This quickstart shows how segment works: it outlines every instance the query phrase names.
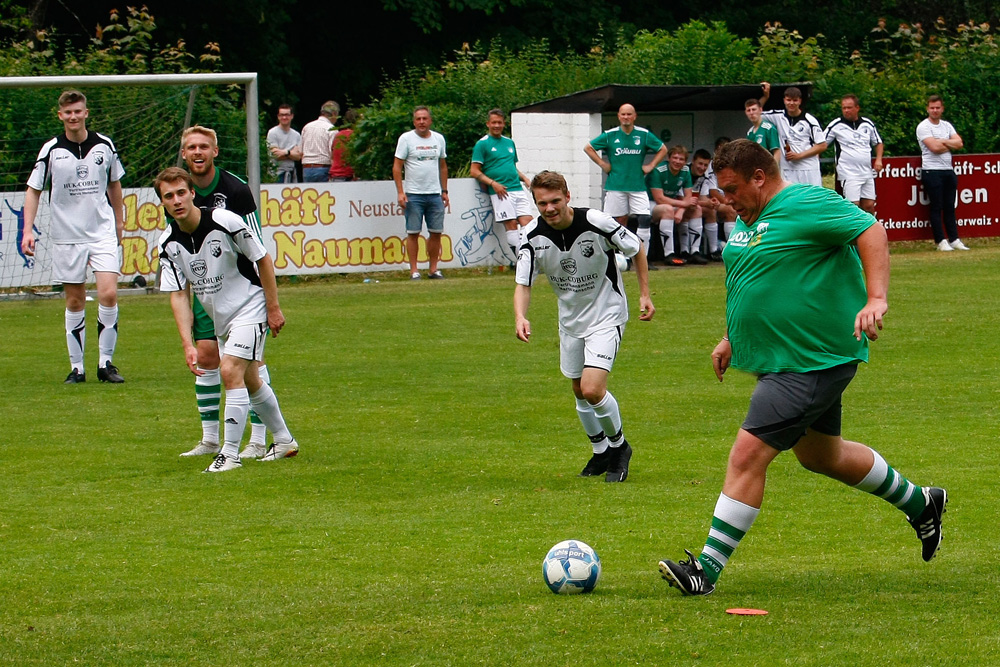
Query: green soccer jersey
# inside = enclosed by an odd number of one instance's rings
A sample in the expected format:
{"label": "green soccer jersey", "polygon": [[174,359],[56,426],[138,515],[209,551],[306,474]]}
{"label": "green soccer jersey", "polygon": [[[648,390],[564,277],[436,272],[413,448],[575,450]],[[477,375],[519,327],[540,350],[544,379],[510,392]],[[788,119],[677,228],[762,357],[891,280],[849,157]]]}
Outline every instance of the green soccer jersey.
{"label": "green soccer jersey", "polygon": [[780,137],[776,126],[764,119],[756,130],[751,126],[746,135],[747,139],[756,142],[770,152],[780,148]]}
{"label": "green soccer jersey", "polygon": [[[502,185],[509,191],[519,191],[523,189],[516,166],[517,156],[515,144],[510,138],[503,136],[496,138],[487,134],[474,145],[471,162],[479,163],[484,174]],[[496,194],[494,188],[490,186],[490,194]]]}
{"label": "green soccer jersey", "polygon": [[644,128],[636,126],[627,134],[618,127],[607,130],[589,143],[596,151],[604,151],[611,166],[611,171],[607,176],[605,187],[606,191],[639,192],[645,190],[645,175],[642,170],[645,154],[658,152],[663,144],[654,134]]}
{"label": "green soccer jersey", "polygon": [[805,372],[869,360],[867,338],[854,339],[854,318],[868,301],[862,266],[853,241],[877,220],[829,189],[797,183],[786,187],[770,200],[754,225],[749,227],[739,218],[723,253],[726,270],[728,336],[733,347],[732,366],[752,373]]}
{"label": "green soccer jersey", "polygon": [[647,193],[650,199],[653,199],[651,189],[656,188],[662,189],[665,196],[674,199],[679,199],[683,198],[685,190],[694,187],[688,166],[684,166],[678,174],[671,173],[668,163],[662,163],[646,176]]}

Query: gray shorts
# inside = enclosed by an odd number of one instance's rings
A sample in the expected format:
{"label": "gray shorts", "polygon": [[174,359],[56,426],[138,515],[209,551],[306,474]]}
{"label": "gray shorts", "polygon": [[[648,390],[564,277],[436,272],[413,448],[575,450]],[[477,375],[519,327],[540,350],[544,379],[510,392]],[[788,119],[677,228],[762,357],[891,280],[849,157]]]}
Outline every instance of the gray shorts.
{"label": "gray shorts", "polygon": [[857,372],[857,364],[845,364],[827,369],[803,373],[769,373],[760,376],[753,392],[748,413],[742,428],[780,451],[791,449],[805,433],[810,428],[826,435],[837,436],[841,434],[841,396]]}

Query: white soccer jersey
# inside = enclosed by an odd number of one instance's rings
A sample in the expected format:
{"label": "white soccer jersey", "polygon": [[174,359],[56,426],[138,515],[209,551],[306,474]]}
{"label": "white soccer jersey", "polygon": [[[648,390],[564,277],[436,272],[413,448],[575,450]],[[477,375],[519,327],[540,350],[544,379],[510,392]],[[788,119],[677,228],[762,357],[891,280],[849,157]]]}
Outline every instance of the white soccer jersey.
{"label": "white soccer jersey", "polygon": [[825,133],[826,141],[833,144],[835,148],[837,174],[839,179],[854,178],[868,178],[872,176],[872,147],[883,143],[874,123],[866,117],[861,117],[855,121],[850,121],[840,118],[833,120],[826,128]]}
{"label": "white soccer jersey", "polygon": [[267,319],[266,300],[254,263],[266,255],[266,250],[239,215],[223,209],[202,209],[201,222],[192,234],[184,233],[175,221],[171,221],[159,241],[159,256],[161,265],[160,292],[182,291],[188,283],[215,324],[216,335],[225,337],[234,326],[265,323]]}
{"label": "white soccer jersey", "polygon": [[47,180],[51,182],[50,199],[51,222],[50,237],[55,244],[90,243],[117,238],[114,213],[107,194],[109,183],[121,180],[125,172],[111,138],[89,130],[86,141],[79,144],[70,140],[63,134],[48,141],[41,149],[27,183],[30,188],[43,192]]}
{"label": "white soccer jersey", "polygon": [[922,170],[953,170],[951,150],[938,154],[933,153],[924,143],[924,139],[933,137],[939,140],[949,139],[956,132],[952,124],[942,119],[936,124],[932,123],[929,119],[925,119],[917,125],[916,134],[921,151]]}
{"label": "white soccer jersey", "polygon": [[573,222],[564,230],[555,230],[539,217],[525,227],[518,257],[515,282],[520,285],[531,286],[539,272],[546,274],[558,299],[559,327],[561,332],[576,337],[584,337],[595,331],[624,324],[628,319],[626,295],[614,255],[616,250],[628,257],[634,256],[641,248],[638,237],[605,213],[594,209],[574,208]]}
{"label": "white soccer jersey", "polygon": [[805,151],[820,143],[825,141],[823,130],[816,118],[810,114],[805,112],[794,118],[789,117],[785,110],[769,110],[763,114],[777,126],[781,142],[780,159],[780,165],[782,172],[789,171],[819,170],[819,155],[788,163],[784,155],[786,146],[796,153]]}

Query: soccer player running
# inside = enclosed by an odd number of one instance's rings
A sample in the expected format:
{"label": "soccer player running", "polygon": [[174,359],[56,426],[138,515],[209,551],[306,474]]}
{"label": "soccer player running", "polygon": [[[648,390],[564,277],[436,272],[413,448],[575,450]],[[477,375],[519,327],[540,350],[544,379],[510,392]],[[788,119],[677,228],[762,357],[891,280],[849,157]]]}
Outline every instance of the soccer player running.
{"label": "soccer player running", "polygon": [[[219,152],[216,131],[196,124],[182,132],[181,156],[187,166],[194,184],[195,206],[226,209],[241,216],[246,226],[261,240],[261,232],[255,199],[248,185],[238,177],[213,163]],[[202,372],[196,374],[195,384],[196,398],[202,425],[202,440],[193,448],[180,456],[214,455],[220,452],[219,435],[219,419],[222,384],[220,373],[220,354],[213,321],[195,295],[192,307],[194,318],[193,336],[198,354],[198,367]],[[248,445],[241,454],[242,459],[258,459],[269,453],[265,446],[267,429],[255,411],[250,411],[251,435]],[[270,382],[268,369],[262,361],[259,368],[261,378],[266,384]]]}
{"label": "soccer player running", "polygon": [[[637,114],[632,104],[623,104],[618,111],[619,126],[608,130],[589,142],[584,150],[588,157],[606,173],[604,211],[624,226],[630,214],[644,216],[649,211],[645,178],[667,155],[667,149],[656,135],[646,129],[635,125]],[[643,242],[648,245],[649,229],[644,232]],[[644,164],[646,153],[653,153],[652,160]],[[608,159],[602,159],[597,151],[604,151]]]}
{"label": "soccer player running", "polygon": [[844,198],[871,214],[875,213],[876,190],[873,171],[878,172],[882,170],[883,142],[873,121],[859,115],[860,109],[858,96],[851,94],[843,95],[841,104],[842,116],[832,121],[825,130],[826,141],[834,145],[836,157],[836,172],[843,191]]}
{"label": "soccer player running", "polygon": [[868,339],[876,340],[888,308],[889,256],[885,229],[873,217],[826,188],[784,182],[769,152],[745,138],[722,146],[713,158],[719,186],[740,217],[723,253],[727,293],[727,332],[712,353],[713,368],[720,382],[729,365],[758,375],[746,418],[731,450],[725,479],[702,554],[677,562],[665,560],[658,565],[664,579],[687,595],[711,594],[724,567],[756,518],[762,503],[768,465],[783,451],[791,449],[803,467],[882,498],[904,512],[922,544],[922,559],[929,562],[941,544],[941,519],[948,498],[944,488],[919,487],[898,473],[872,448],[841,438],[841,395],[854,376],[859,363],[868,360]]}
{"label": "soccer player running", "polygon": [[278,301],[273,263],[257,236],[248,229],[240,216],[220,208],[197,207],[194,200],[195,185],[191,176],[182,169],[174,167],[161,171],[153,186],[171,220],[157,247],[161,264],[160,291],[171,293],[171,305],[189,369],[197,375],[202,374],[192,334],[194,316],[190,304],[190,291],[194,293],[215,325],[215,331],[222,345],[221,375],[226,391],[224,444],[205,472],[222,472],[242,467],[239,446],[250,407],[257,412],[274,436],[274,442],[263,460],[268,461],[296,455],[299,447],[288,430],[273,391],[261,378],[258,367],[263,358],[267,329],[276,337],[286,322]]}
{"label": "soccer player running", "polygon": [[608,215],[592,209],[569,207],[570,196],[565,179],[555,172],[543,171],[535,175],[530,187],[541,216],[525,227],[516,270],[514,301],[515,331],[518,340],[528,343],[532,332],[527,317],[532,285],[539,272],[547,274],[558,300],[561,372],[572,382],[578,416],[592,444],[593,455],[579,475],[585,477],[605,474],[605,482],[623,482],[627,478],[632,450],[624,435],[617,400],[607,389],[608,376],[614,363],[628,316],[627,301],[615,257],[616,251],[632,258],[640,289],[640,320],[650,320],[656,312],[649,294],[647,260],[638,237]]}
{"label": "soccer player running", "polygon": [[26,257],[35,255],[36,241],[33,231],[42,191],[47,181],[51,183],[50,197],[53,280],[63,284],[66,301],[65,320],[66,339],[71,369],[64,383],[73,384],[86,382],[84,361],[85,333],[86,274],[88,265],[93,268],[98,297],[98,336],[99,362],[97,376],[101,382],[123,383],[124,379],[113,362],[118,335],[117,283],[120,265],[117,251],[122,239],[124,207],[120,180],[125,173],[114,145],[109,137],[87,130],[86,121],[89,115],[86,98],[80,91],[68,90],[59,95],[58,116],[64,126],[64,133],[46,142],[40,152],[28,180],[23,211],[24,223],[21,251]]}
{"label": "soccer player running", "polygon": [[530,187],[529,178],[517,169],[518,158],[514,141],[502,134],[506,124],[504,113],[499,109],[493,109],[488,112],[487,128],[489,132],[474,145],[470,171],[470,176],[489,188],[495,221],[504,224],[507,242],[516,257],[520,243],[519,227],[523,227],[530,222],[534,214],[534,205],[521,184]]}

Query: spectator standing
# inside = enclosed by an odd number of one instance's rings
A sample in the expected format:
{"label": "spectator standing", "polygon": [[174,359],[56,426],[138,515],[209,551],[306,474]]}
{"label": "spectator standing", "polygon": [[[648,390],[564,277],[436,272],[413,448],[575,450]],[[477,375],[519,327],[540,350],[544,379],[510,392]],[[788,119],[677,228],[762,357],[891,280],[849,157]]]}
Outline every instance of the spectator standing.
{"label": "spectator standing", "polygon": [[521,183],[530,189],[530,182],[525,174],[517,169],[518,158],[514,141],[502,134],[506,123],[504,113],[499,109],[493,109],[488,112],[487,128],[488,134],[479,139],[473,148],[470,175],[489,189],[495,221],[504,224],[507,242],[516,257],[520,244],[519,227],[525,227],[533,218],[537,210]]}
{"label": "spectator standing", "polygon": [[921,180],[930,201],[930,225],[939,251],[970,250],[958,237],[955,215],[955,200],[957,188],[957,178],[952,165],[952,151],[964,148],[964,142],[951,123],[942,119],[944,105],[941,96],[933,95],[928,98],[927,112],[929,116],[917,125],[916,134],[921,150]]}
{"label": "spectator standing", "polygon": [[265,137],[272,157],[277,165],[277,175],[279,183],[293,183],[297,180],[296,175],[295,162],[302,160],[301,143],[301,134],[291,126],[294,115],[291,105],[283,104],[279,106],[277,115],[278,124],[270,129]]}
{"label": "spectator standing", "polygon": [[827,143],[832,143],[835,149],[837,178],[840,183],[845,198],[869,213],[874,214],[876,195],[874,173],[882,170],[883,142],[873,121],[859,115],[860,110],[859,99],[855,94],[843,95],[841,104],[842,116],[834,120],[826,127],[825,134]]}
{"label": "spectator standing", "polygon": [[393,177],[396,186],[398,205],[404,209],[407,235],[406,246],[412,281],[422,278],[418,268],[419,235],[425,222],[428,233],[427,248],[430,280],[445,278],[438,268],[441,251],[441,235],[443,231],[445,210],[450,204],[448,192],[448,170],[446,160],[446,141],[442,135],[431,130],[432,118],[430,110],[425,106],[417,106],[413,114],[414,129],[403,134],[399,138],[394,156]]}
{"label": "spectator standing", "polygon": [[[589,158],[606,173],[604,212],[613,217],[624,226],[630,214],[643,215],[648,211],[645,178],[667,155],[667,149],[656,135],[644,128],[635,126],[636,112],[632,104],[623,104],[618,111],[619,126],[608,130],[591,141],[584,149]],[[654,153],[653,160],[644,164],[646,153]],[[606,159],[601,158],[598,151],[605,151]]]}
{"label": "spectator standing", "polygon": [[[800,89],[794,86],[786,89],[784,95],[784,110],[773,110],[763,112],[764,117],[770,120],[777,126],[783,149],[780,153],[779,165],[783,176],[789,182],[822,186],[819,157],[827,148],[824,133],[817,119],[802,109],[802,95]],[[763,108],[769,96],[771,85],[767,82],[762,82],[763,95],[758,104]]]}
{"label": "spectator standing", "polygon": [[356,180],[353,168],[347,161],[345,156],[353,131],[353,127],[358,117],[358,112],[354,109],[348,109],[344,116],[345,127],[338,131],[333,143],[331,165],[329,174],[331,182],[343,182]]}
{"label": "spectator standing", "polygon": [[781,143],[777,128],[771,121],[763,119],[763,113],[759,99],[752,98],[745,101],[745,114],[751,125],[745,137],[762,146],[772,154],[776,162],[780,164],[780,155]]}
{"label": "spectator standing", "polygon": [[324,103],[321,107],[320,116],[303,127],[301,149],[302,153],[303,181],[308,182],[327,182],[329,178],[329,171],[331,167],[333,145],[337,132],[335,127],[339,114],[339,105],[333,100]]}

